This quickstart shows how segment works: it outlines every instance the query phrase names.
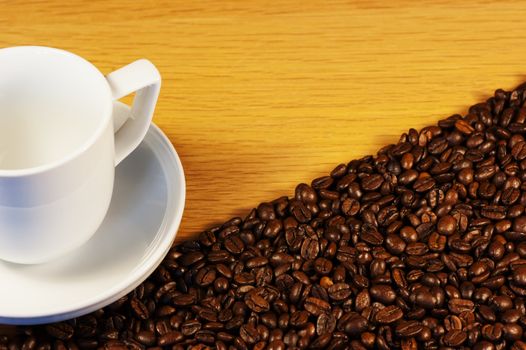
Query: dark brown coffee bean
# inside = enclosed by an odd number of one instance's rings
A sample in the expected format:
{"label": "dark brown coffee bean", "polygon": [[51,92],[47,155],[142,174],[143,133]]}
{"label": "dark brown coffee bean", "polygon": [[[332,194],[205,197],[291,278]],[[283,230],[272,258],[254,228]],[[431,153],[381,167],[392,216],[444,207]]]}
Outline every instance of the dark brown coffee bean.
{"label": "dark brown coffee bean", "polygon": [[171,331],[159,337],[157,342],[159,346],[167,346],[172,345],[180,341],[184,338],[182,333],[177,331]]}
{"label": "dark brown coffee bean", "polygon": [[316,272],[322,275],[326,275],[330,273],[332,271],[333,263],[329,260],[325,258],[317,258],[314,263],[314,268]]}
{"label": "dark brown coffee bean", "polygon": [[306,237],[308,238],[305,238],[301,246],[301,255],[304,259],[309,260],[315,260],[319,253],[319,242],[317,239]]}
{"label": "dark brown coffee bean", "polygon": [[405,241],[401,239],[398,235],[394,234],[388,234],[385,241],[386,247],[392,254],[398,255],[405,251],[406,245]]}
{"label": "dark brown coffee bean", "polygon": [[490,299],[490,304],[499,312],[503,312],[512,308],[513,306],[513,302],[511,298],[509,296],[505,295],[497,295],[499,296],[495,296]]}
{"label": "dark brown coffee bean", "polygon": [[225,249],[229,252],[233,254],[241,254],[244,250],[245,247],[243,242],[240,238],[240,237],[235,235],[231,235],[226,238],[224,243]]}
{"label": "dark brown coffee bean", "polygon": [[335,330],[337,321],[335,317],[330,313],[323,313],[318,316],[316,324],[316,333],[320,336],[328,333],[332,333]]}
{"label": "dark brown coffee bean", "polygon": [[381,324],[388,324],[393,323],[397,321],[403,317],[403,312],[398,306],[392,305],[384,308],[378,311],[375,318],[376,322],[380,323]]}
{"label": "dark brown coffee bean", "polygon": [[369,175],[364,177],[361,182],[361,185],[364,190],[369,191],[373,191],[379,189],[383,182],[383,177],[379,174],[372,174],[374,175]]}
{"label": "dark brown coffee bean", "polygon": [[501,220],[505,218],[506,216],[506,208],[502,206],[492,205],[486,205],[482,207],[481,211],[481,215],[486,218],[493,220]]}
{"label": "dark brown coffee bean", "polygon": [[309,315],[310,314],[306,311],[300,310],[302,311],[297,311],[291,314],[290,319],[290,324],[296,327],[302,327],[306,325],[308,321]]}
{"label": "dark brown coffee bean", "polygon": [[518,141],[512,148],[511,151],[511,155],[517,160],[521,161],[525,159],[526,159],[526,142],[522,141]]}
{"label": "dark brown coffee bean", "polygon": [[478,311],[481,317],[487,321],[491,322],[495,322],[496,318],[496,316],[494,312],[489,306],[485,305],[482,305],[478,306]]}
{"label": "dark brown coffee bean", "polygon": [[305,223],[311,220],[312,216],[312,212],[303,204],[303,202],[296,200],[292,200],[294,201],[291,201],[289,206],[291,214],[292,214],[297,221],[301,223]]}
{"label": "dark brown coffee bean", "polygon": [[347,216],[355,216],[360,210],[360,203],[357,199],[353,198],[347,198],[342,202],[341,207],[341,209],[343,213]]}
{"label": "dark brown coffee bean", "polygon": [[404,338],[413,337],[417,335],[423,330],[423,326],[420,322],[413,320],[411,321],[403,321],[399,323],[396,327],[395,331],[397,335]]}
{"label": "dark brown coffee bean", "polygon": [[180,257],[181,264],[184,266],[189,266],[197,263],[205,258],[205,256],[202,252],[196,251],[192,251],[185,254]]}
{"label": "dark brown coffee bean", "polygon": [[235,282],[240,285],[246,285],[253,284],[255,281],[255,275],[249,272],[240,272],[242,273],[235,274],[234,277],[234,282]]}
{"label": "dark brown coffee bean", "polygon": [[332,338],[332,334],[328,333],[325,333],[317,338],[310,344],[310,348],[313,349],[326,349],[330,342]]}
{"label": "dark brown coffee bean", "polygon": [[503,334],[503,325],[500,323],[496,323],[494,324],[486,324],[482,326],[481,333],[482,337],[491,341],[495,341],[500,340]]}
{"label": "dark brown coffee bean", "polygon": [[324,176],[313,180],[311,184],[311,186],[315,189],[324,189],[328,188],[332,185],[334,181],[333,180],[330,176]]}
{"label": "dark brown coffee bean", "polygon": [[302,183],[297,186],[295,190],[295,198],[305,203],[316,203],[317,199],[317,195],[315,191],[311,187],[306,184]]}
{"label": "dark brown coffee bean", "polygon": [[384,284],[375,284],[370,287],[369,292],[373,300],[378,301],[385,305],[386,305],[390,304],[394,302],[396,298],[396,294],[392,287],[390,285]]}
{"label": "dark brown coffee bean", "polygon": [[474,303],[470,300],[458,298],[454,298],[449,300],[448,306],[449,310],[454,314],[459,314],[464,311],[473,311],[474,307]]}
{"label": "dark brown coffee bean", "polygon": [[439,219],[437,226],[437,229],[438,233],[443,234],[441,235],[449,236],[455,233],[457,229],[457,222],[455,218],[453,216],[449,215],[445,215]]}
{"label": "dark brown coffee bean", "polygon": [[269,311],[270,307],[270,305],[268,301],[260,295],[256,293],[250,292],[246,294],[245,298],[245,302],[248,308],[257,313],[259,313]]}
{"label": "dark brown coffee bean", "polygon": [[184,322],[181,326],[181,331],[184,336],[189,336],[193,335],[202,328],[201,324],[198,320],[194,319],[193,320],[189,320]]}
{"label": "dark brown coffee bean", "polygon": [[465,342],[467,338],[467,334],[464,332],[460,330],[452,330],[447,333],[443,336],[443,341],[445,345],[453,347],[457,347],[461,345]]}
{"label": "dark brown coffee bean", "polygon": [[67,340],[71,338],[73,336],[74,332],[74,328],[69,324],[65,322],[60,322],[62,323],[56,323],[45,326],[45,331],[51,336],[58,339],[63,340]]}
{"label": "dark brown coffee bean", "polygon": [[172,330],[171,329],[170,322],[166,319],[161,319],[155,323],[155,332],[159,335],[163,335],[167,333]]}
{"label": "dark brown coffee bean", "polygon": [[526,216],[518,216],[520,217],[515,218],[513,222],[513,231],[522,232],[526,232]]}
{"label": "dark brown coffee bean", "polygon": [[327,289],[330,298],[337,301],[342,301],[348,298],[352,293],[351,286],[345,283],[337,283],[332,285]]}
{"label": "dark brown coffee bean", "polygon": [[329,303],[325,301],[318,298],[310,297],[305,300],[304,305],[305,310],[314,315],[317,316],[321,315],[323,313],[329,313],[331,309],[331,307]]}
{"label": "dark brown coffee bean", "polygon": [[265,257],[256,257],[249,259],[246,263],[246,267],[249,269],[253,269],[255,268],[262,267],[268,264],[269,260]]}
{"label": "dark brown coffee bean", "polygon": [[477,342],[474,346],[473,349],[476,350],[495,350],[495,345],[494,347],[493,343],[486,341],[482,340],[484,341]]}
{"label": "dark brown coffee bean", "polygon": [[429,290],[422,288],[418,290],[413,294],[414,303],[418,306],[425,309],[432,309],[436,307],[436,302],[435,298]]}
{"label": "dark brown coffee bean", "polygon": [[215,251],[210,251],[207,256],[208,261],[212,262],[213,263],[218,263],[227,261],[230,257],[230,256],[229,252],[222,250],[219,250]]}
{"label": "dark brown coffee bean", "polygon": [[469,185],[473,182],[474,178],[474,170],[471,168],[464,168],[458,173],[457,177],[459,182],[464,185]]}
{"label": "dark brown coffee bean", "polygon": [[399,183],[403,185],[408,185],[412,183],[417,180],[419,174],[418,171],[417,171],[413,169],[409,169],[400,174],[399,177]]}
{"label": "dark brown coffee bean", "polygon": [[136,338],[140,343],[144,345],[151,346],[155,345],[157,340],[154,332],[152,331],[139,331],[141,332],[137,333]]}
{"label": "dark brown coffee bean", "polygon": [[408,244],[405,250],[406,254],[409,255],[415,255],[420,256],[426,254],[429,250],[428,246],[424,243],[420,242],[415,242]]}
{"label": "dark brown coffee bean", "polygon": [[455,127],[456,129],[463,134],[467,135],[471,135],[475,130],[469,123],[464,120],[458,120],[457,122],[456,120]]}
{"label": "dark brown coffee bean", "polygon": [[342,328],[346,333],[352,336],[358,336],[367,329],[367,319],[360,315],[355,313],[353,314],[350,313],[346,315],[347,317],[340,319],[345,321]]}
{"label": "dark brown coffee bean", "polygon": [[431,251],[440,252],[444,250],[446,246],[447,240],[446,236],[438,234],[437,232],[433,232],[429,237],[428,242],[428,246]]}
{"label": "dark brown coffee bean", "polygon": [[174,298],[172,300],[173,303],[178,306],[188,306],[194,304],[196,300],[196,297],[193,295],[188,294],[184,294],[182,295],[178,295]]}
{"label": "dark brown coffee bean", "polygon": [[415,191],[419,193],[426,192],[432,189],[435,185],[436,181],[434,178],[430,177],[426,177],[419,179],[414,183],[413,188]]}
{"label": "dark brown coffee bean", "polygon": [[239,334],[241,339],[247,344],[253,344],[259,341],[260,337],[256,327],[252,325],[248,324],[249,325],[244,325],[240,327],[240,329]]}
{"label": "dark brown coffee bean", "polygon": [[383,237],[374,226],[365,224],[366,225],[362,226],[362,231],[360,237],[363,241],[372,245],[380,245],[382,244],[384,239]]}
{"label": "dark brown coffee bean", "polygon": [[525,265],[521,265],[512,268],[512,275],[514,283],[520,286],[526,286],[526,263]]}
{"label": "dark brown coffee bean", "polygon": [[216,277],[216,273],[215,269],[208,267],[202,267],[197,273],[195,278],[195,282],[201,287],[205,287],[213,283]]}
{"label": "dark brown coffee bean", "polygon": [[409,243],[416,242],[418,239],[418,234],[416,230],[412,227],[408,226],[405,226],[400,229],[400,236],[405,242]]}

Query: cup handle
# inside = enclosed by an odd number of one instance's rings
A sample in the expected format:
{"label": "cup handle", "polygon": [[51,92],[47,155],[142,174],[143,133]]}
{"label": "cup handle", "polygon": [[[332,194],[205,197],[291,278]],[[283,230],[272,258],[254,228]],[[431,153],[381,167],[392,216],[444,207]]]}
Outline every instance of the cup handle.
{"label": "cup handle", "polygon": [[[117,165],[133,151],[141,142],[149,129],[160,90],[161,78],[157,68],[149,61],[145,59],[140,59],[125,66],[107,75],[106,78],[111,90],[115,102],[114,113],[113,117],[122,120],[114,122],[115,138],[115,165]],[[121,108],[125,105],[117,101],[119,99],[136,91],[136,93],[131,109],[127,108]]]}

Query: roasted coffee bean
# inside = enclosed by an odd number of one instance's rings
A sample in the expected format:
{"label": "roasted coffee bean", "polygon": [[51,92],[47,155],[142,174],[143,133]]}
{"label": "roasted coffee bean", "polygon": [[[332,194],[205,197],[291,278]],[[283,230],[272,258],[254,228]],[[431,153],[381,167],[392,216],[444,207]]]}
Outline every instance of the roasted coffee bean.
{"label": "roasted coffee bean", "polygon": [[445,215],[439,219],[437,226],[438,233],[448,236],[454,234],[457,229],[457,222],[455,218],[453,216],[449,215]]}
{"label": "roasted coffee bean", "polygon": [[449,311],[457,315],[465,311],[473,311],[474,307],[474,305],[473,301],[466,299],[457,298],[453,298],[449,300],[448,307]]}
{"label": "roasted coffee bean", "polygon": [[361,184],[363,189],[367,191],[372,191],[376,190],[382,185],[383,181],[383,177],[379,174],[374,174],[370,175],[367,175],[362,179]]}
{"label": "roasted coffee bean", "polygon": [[378,301],[385,305],[390,304],[394,302],[396,298],[396,294],[395,292],[391,286],[387,284],[375,284],[370,287],[369,292],[373,300]]}
{"label": "roasted coffee bean", "polygon": [[475,130],[467,121],[460,119],[458,120],[457,120],[455,124],[455,128],[463,134],[467,135],[471,135]]}
{"label": "roasted coffee bean", "polygon": [[151,346],[155,345],[157,340],[156,339],[155,333],[152,331],[141,331],[137,333],[136,338],[140,343],[147,346]]}
{"label": "roasted coffee bean", "polygon": [[331,272],[333,267],[333,263],[329,260],[325,258],[317,258],[314,262],[314,268],[316,272],[322,275],[326,275],[330,273]]}
{"label": "roasted coffee bean", "polygon": [[341,209],[343,213],[347,216],[355,216],[359,211],[361,206],[360,203],[357,199],[353,198],[345,198],[341,204]]}
{"label": "roasted coffee bean", "polygon": [[74,328],[69,324],[65,322],[61,322],[61,323],[50,324],[50,325],[45,326],[45,331],[51,336],[58,339],[63,340],[67,340],[71,338],[73,336],[74,332]]}
{"label": "roasted coffee bean", "polygon": [[[302,183],[297,186],[295,190],[295,198],[307,204],[308,203],[316,203],[317,199],[317,195],[315,190],[310,187],[309,185]],[[344,170],[346,171],[346,167]]]}
{"label": "roasted coffee bean", "polygon": [[[338,323],[345,332],[351,336],[359,336],[362,332],[366,330],[368,322],[366,318],[358,314],[354,313],[353,314],[349,313],[342,317]],[[340,328],[340,326],[337,327]]]}
{"label": "roasted coffee bean", "polygon": [[393,306],[388,306],[378,311],[375,318],[376,322],[380,323],[381,324],[389,324],[393,323],[397,321],[403,317],[403,312],[398,306],[392,305]]}
{"label": "roasted coffee bean", "polygon": [[330,304],[327,302],[321,299],[313,297],[310,297],[305,300],[304,305],[305,310],[314,315],[317,316],[321,315],[322,313],[326,313],[330,312],[331,308]]}
{"label": "roasted coffee bean", "polygon": [[526,216],[518,216],[520,217],[516,217],[513,222],[513,231],[522,232],[526,232]]}
{"label": "roasted coffee bean", "polygon": [[[312,349],[326,349],[330,342],[332,338],[332,336],[330,333],[326,333],[322,335],[313,340],[313,341],[310,345],[311,350]],[[269,348],[270,350],[270,346],[269,344]],[[284,347],[281,349],[285,349]]]}
{"label": "roasted coffee bean", "polygon": [[426,309],[432,309],[436,307],[436,301],[435,297],[431,292],[431,291],[424,288],[423,288],[416,290],[412,298],[414,299],[413,302],[419,307]]}
{"label": "roasted coffee bean", "polygon": [[291,314],[290,319],[290,324],[297,327],[301,327],[306,325],[308,321],[309,315],[310,314],[306,311],[302,310],[301,311],[297,311]]}
{"label": "roasted coffee bean", "polygon": [[171,331],[159,337],[157,342],[159,346],[166,346],[173,345],[179,342],[184,339],[184,337],[182,333],[177,331]]}
{"label": "roasted coffee bean", "polygon": [[410,243],[415,242],[418,240],[418,234],[416,230],[413,227],[409,226],[405,226],[400,229],[400,236],[406,243]]}
{"label": "roasted coffee bean", "polygon": [[205,287],[213,283],[216,277],[216,272],[213,268],[207,267],[202,267],[197,273],[195,277],[195,280],[196,284],[202,287]]}
{"label": "roasted coffee bean", "polygon": [[360,237],[363,241],[369,244],[374,245],[380,245],[383,243],[384,239],[383,237],[373,225],[368,224],[364,224],[362,227],[362,231]]}
{"label": "roasted coffee bean", "polygon": [[486,339],[491,341],[495,341],[500,340],[503,334],[503,330],[504,328],[502,323],[497,323],[493,324],[487,324],[483,325],[481,329],[481,333],[482,337]]}
{"label": "roasted coffee bean", "polygon": [[446,346],[457,347],[461,345],[466,341],[467,337],[467,336],[466,332],[459,330],[451,330],[444,335],[443,340],[443,341]]}
{"label": "roasted coffee bean", "polygon": [[401,337],[403,338],[412,337],[418,335],[422,331],[424,326],[420,322],[413,320],[411,321],[403,321],[399,323],[398,324],[395,329],[396,334]]}
{"label": "roasted coffee bean", "polygon": [[205,257],[204,253],[199,251],[191,251],[181,256],[180,256],[179,260],[180,260],[182,265],[185,266],[190,266],[204,259]]}
{"label": "roasted coffee bean", "polygon": [[290,212],[297,221],[301,223],[305,223],[311,220],[312,216],[312,212],[303,203],[303,202],[296,200],[294,200],[290,202],[289,207]]}
{"label": "roasted coffee bean", "polygon": [[247,344],[253,344],[259,341],[260,337],[257,328],[250,324],[246,324],[240,327],[240,329],[239,334],[241,339]]}
{"label": "roasted coffee bean", "polygon": [[352,293],[352,291],[351,286],[345,283],[337,283],[330,286],[327,291],[330,298],[337,301],[342,301],[348,299],[348,298]]}
{"label": "roasted coffee bean", "polygon": [[316,333],[320,336],[329,333],[331,333],[335,330],[337,321],[336,317],[331,313],[324,313],[320,315],[319,315],[317,319],[316,326]]}
{"label": "roasted coffee bean", "polygon": [[227,251],[233,254],[240,254],[244,251],[245,245],[244,247],[244,243],[239,236],[235,235],[230,235],[225,239],[224,246]]}
{"label": "roasted coffee bean", "polygon": [[246,294],[245,298],[245,302],[248,308],[257,313],[268,311],[270,309],[270,305],[268,301],[262,296],[258,294],[251,291]]}
{"label": "roasted coffee bean", "polygon": [[398,235],[394,234],[388,234],[385,241],[386,245],[386,248],[393,254],[398,255],[404,252],[404,251],[406,247],[406,242],[399,237]]}
{"label": "roasted coffee bean", "polygon": [[525,265],[521,265],[512,268],[512,274],[513,282],[518,285],[521,286],[526,286],[526,263]]}
{"label": "roasted coffee bean", "polygon": [[198,320],[194,319],[192,320],[188,320],[184,322],[181,326],[181,331],[184,336],[190,336],[194,334],[202,328],[202,325]]}
{"label": "roasted coffee bean", "polygon": [[355,299],[355,307],[356,311],[360,312],[367,308],[371,305],[371,298],[369,293],[367,289],[363,289],[360,293],[359,292]]}
{"label": "roasted coffee bean", "polygon": [[306,260],[315,260],[319,253],[319,243],[318,239],[311,238],[307,237],[308,238],[305,238],[301,246],[301,257],[305,259]]}

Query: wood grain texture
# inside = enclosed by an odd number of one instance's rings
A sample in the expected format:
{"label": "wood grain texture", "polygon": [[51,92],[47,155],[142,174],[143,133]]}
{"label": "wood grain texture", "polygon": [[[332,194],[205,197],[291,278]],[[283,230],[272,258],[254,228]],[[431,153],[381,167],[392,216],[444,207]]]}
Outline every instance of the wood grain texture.
{"label": "wood grain texture", "polygon": [[130,1],[68,1],[52,0],[4,1],[0,2],[1,46],[33,44],[61,47],[85,57],[107,73],[137,58],[147,57],[158,66],[163,78],[162,90],[154,120],[170,138],[182,159],[187,178],[187,204],[177,241],[194,236],[208,226],[245,213],[260,202],[293,193],[295,185],[325,174],[339,163],[374,152],[383,145],[394,142],[408,128],[425,126],[451,114],[464,112],[469,105],[488,97],[497,87],[511,88],[526,78],[526,42],[524,16],[526,2],[452,1],[316,1],[290,0],[285,2],[257,1],[172,1],[168,0]]}

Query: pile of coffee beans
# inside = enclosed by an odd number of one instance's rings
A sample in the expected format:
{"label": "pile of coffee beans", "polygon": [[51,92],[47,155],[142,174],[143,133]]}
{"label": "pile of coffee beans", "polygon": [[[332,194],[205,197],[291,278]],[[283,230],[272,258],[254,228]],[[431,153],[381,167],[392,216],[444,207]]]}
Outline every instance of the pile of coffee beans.
{"label": "pile of coffee beans", "polygon": [[299,184],[291,198],[283,197],[259,205],[244,218],[236,218],[202,233],[198,239],[174,247],[154,274],[129,295],[97,312],[65,322],[35,327],[19,327],[15,335],[0,338],[0,348],[45,349],[265,349],[272,350],[295,349],[477,349],[526,349],[526,104],[526,85],[509,92],[499,90],[485,102],[472,106],[466,116],[454,115],[420,131],[412,129],[400,137],[398,143],[384,147],[377,154],[337,166],[329,175],[313,180],[311,184]]}

